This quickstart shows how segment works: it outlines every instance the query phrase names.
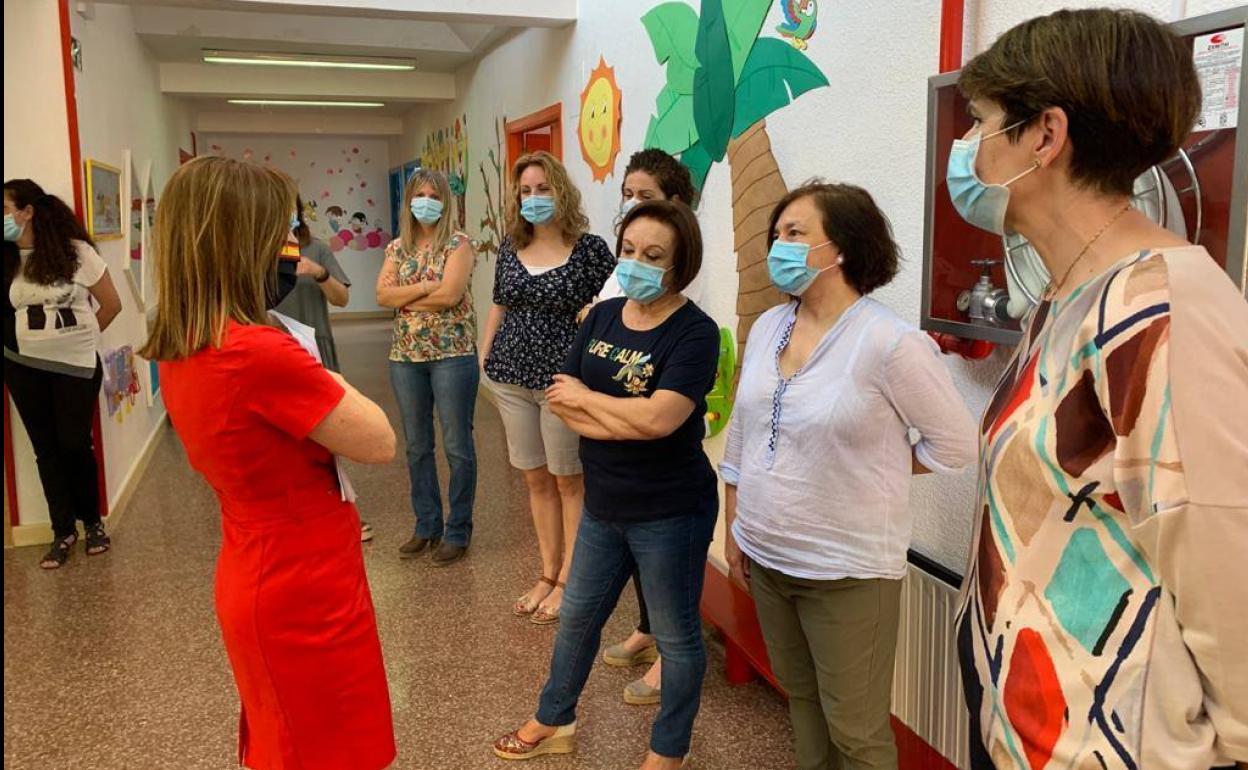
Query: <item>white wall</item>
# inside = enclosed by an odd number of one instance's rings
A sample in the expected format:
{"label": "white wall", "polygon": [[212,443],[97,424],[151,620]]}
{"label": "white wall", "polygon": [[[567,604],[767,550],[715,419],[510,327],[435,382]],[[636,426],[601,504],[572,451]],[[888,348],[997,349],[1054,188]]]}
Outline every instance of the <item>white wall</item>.
{"label": "white wall", "polygon": [[[30,178],[73,206],[72,176],[61,51],[61,37],[57,3],[53,0],[31,0],[23,3],[8,2],[4,3],[4,70],[7,74],[4,93],[4,179]],[[44,499],[30,442],[15,408],[11,408],[17,506],[23,523],[48,521],[47,507]]]}
{"label": "white wall", "polygon": [[[390,209],[387,173],[389,167],[389,140],[375,137],[347,136],[249,135],[205,133],[199,135],[199,152],[268,164],[294,177],[305,204],[305,217],[314,237],[329,243],[338,261],[353,283],[346,312],[378,312],[382,310],[376,303],[374,287],[384,256],[384,249],[391,239]],[[357,212],[365,214],[369,224],[364,230],[365,241],[354,236],[344,245],[333,237],[339,230],[332,229],[326,209],[337,205],[347,213],[337,222],[344,231],[350,229],[350,218]],[[311,216],[306,213],[309,204],[314,204],[317,210]]]}
{"label": "white wall", "polygon": [[[926,132],[926,78],[937,71],[939,4],[932,0],[898,0],[888,3],[821,3],[818,28],[807,53],[831,81],[831,86],[810,92],[768,119],[768,131],[778,164],[790,188],[812,175],[857,183],[869,189],[890,218],[907,260],[898,278],[876,296],[905,317],[917,323],[920,304]],[[663,76],[639,17],[657,1],[621,3],[608,0],[583,0],[575,28],[526,30],[458,74],[456,90],[462,96],[450,105],[421,107],[406,120],[404,137],[396,143],[396,157],[418,157],[427,132],[449,124],[455,116],[466,112],[469,128],[469,228],[479,222],[484,204],[478,165],[495,146],[494,119],[502,115],[515,119],[561,100],[564,110],[564,159],[584,198],[595,232],[608,234],[618,202],[620,175],[629,154],[640,148]],[[975,480],[971,472],[958,477],[926,477],[915,481],[912,503],[916,511],[915,547],[960,573],[965,565],[973,516]],[[580,155],[576,129],[579,95],[600,54],[613,66],[623,94],[622,152],[607,183],[595,183]],[[707,276],[702,305],[723,325],[735,330],[736,281],[729,171],[725,161],[711,168],[699,213],[705,239]],[[1029,17],[1068,6],[1105,4],[1096,0],[971,0],[967,7],[968,51],[983,50],[1000,32]],[[980,413],[1009,353],[1003,350],[982,362],[945,359],[972,412]],[[1234,0],[1139,0],[1110,4],[1134,6],[1171,21],[1177,12],[1202,13],[1235,6]],[[491,296],[493,263],[480,262],[474,284],[477,305],[484,310]],[[762,35],[772,37],[781,13],[777,3],[763,27]],[[722,453],[722,437],[706,444],[714,460]]]}

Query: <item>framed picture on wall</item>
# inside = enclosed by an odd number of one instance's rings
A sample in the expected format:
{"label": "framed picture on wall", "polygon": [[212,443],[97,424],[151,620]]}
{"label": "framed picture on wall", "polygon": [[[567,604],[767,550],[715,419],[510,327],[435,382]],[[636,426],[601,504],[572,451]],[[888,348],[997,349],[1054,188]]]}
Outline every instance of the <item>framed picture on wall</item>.
{"label": "framed picture on wall", "polygon": [[92,238],[98,241],[119,239],[123,238],[122,173],[120,169],[89,158],[85,163],[87,222],[88,231]]}
{"label": "framed picture on wall", "polygon": [[141,187],[143,203],[142,216],[142,232],[144,261],[142,265],[143,273],[142,279],[143,301],[150,312],[154,312],[157,297],[152,246],[154,242],[154,223],[156,211],[156,201],[152,176],[152,160],[146,160],[141,171]]}
{"label": "framed picture on wall", "polygon": [[124,151],[123,170],[126,181],[124,187],[127,192],[124,220],[126,224],[125,239],[128,258],[125,269],[126,277],[137,306],[140,312],[145,312],[144,293],[145,262],[143,258],[145,249],[144,230],[144,200],[142,180],[131,151]]}

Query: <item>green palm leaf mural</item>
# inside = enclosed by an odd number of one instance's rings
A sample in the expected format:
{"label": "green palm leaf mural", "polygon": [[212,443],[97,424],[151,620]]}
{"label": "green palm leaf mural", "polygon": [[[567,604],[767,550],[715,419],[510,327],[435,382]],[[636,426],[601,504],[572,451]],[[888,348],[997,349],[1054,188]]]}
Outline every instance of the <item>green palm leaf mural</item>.
{"label": "green palm leaf mural", "polygon": [[662,3],[641,16],[659,64],[665,66],[666,81],[657,98],[644,143],[678,156],[690,171],[700,192],[712,166],[727,157],[731,171],[734,214],[734,245],[738,260],[738,347],[742,347],[757,316],[784,299],[771,285],[766,266],[766,215],[788,191],[771,150],[764,119],[811,90],[828,85],[827,78],[805,54],[781,39],[759,37],[773,0],[700,0],[699,13],[683,1]]}

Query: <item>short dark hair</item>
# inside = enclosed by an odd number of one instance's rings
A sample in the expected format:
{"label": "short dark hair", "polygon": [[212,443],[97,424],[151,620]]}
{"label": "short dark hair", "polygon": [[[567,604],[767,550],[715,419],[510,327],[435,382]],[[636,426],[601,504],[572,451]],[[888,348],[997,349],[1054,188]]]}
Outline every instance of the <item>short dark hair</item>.
{"label": "short dark hair", "polygon": [[791,203],[809,197],[819,209],[825,234],[840,249],[842,258],[841,269],[847,282],[863,296],[891,282],[897,273],[900,259],[900,250],[894,239],[889,221],[866,190],[852,184],[830,183],[815,179],[806,182],[786,195],[774,208],[769,219],[768,240],[769,249],[776,239],[776,227],[782,213]]}
{"label": "short dark hair", "polygon": [[699,273],[702,264],[703,254],[702,238],[697,218],[687,204],[681,201],[655,200],[641,203],[629,211],[624,217],[617,236],[616,255],[621,252],[625,232],[632,223],[640,219],[650,219],[667,225],[676,235],[676,247],[673,253],[673,275],[672,292],[682,292]]}
{"label": "short dark hair", "polygon": [[1071,179],[1107,194],[1131,195],[1136,176],[1172,156],[1186,139],[1200,110],[1202,95],[1189,43],[1146,14],[1126,9],[1064,10],[1030,20],[1010,29],[964,67],[958,84],[965,97],[989,99],[1004,108],[1006,125],[1022,123],[1007,134],[1015,142],[1025,127],[1047,108],[1060,107],[1067,115],[1072,150]]}
{"label": "short dark hair", "polygon": [[692,208],[696,203],[696,191],[688,168],[680,161],[669,153],[657,148],[648,148],[634,153],[630,158],[624,173],[624,178],[637,171],[644,172],[654,178],[667,199],[677,198]]}

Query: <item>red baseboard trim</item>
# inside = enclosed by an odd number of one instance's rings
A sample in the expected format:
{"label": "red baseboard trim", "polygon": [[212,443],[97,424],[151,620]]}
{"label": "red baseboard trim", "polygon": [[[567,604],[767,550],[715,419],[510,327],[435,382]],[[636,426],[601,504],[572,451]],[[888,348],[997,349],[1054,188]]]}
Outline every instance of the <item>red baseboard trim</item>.
{"label": "red baseboard trim", "polygon": [[[706,566],[701,611],[704,620],[721,632],[725,646],[725,675],[731,684],[745,684],[761,677],[778,691],[784,694],[771,669],[765,645],[758,622],[752,597],[735,584],[720,570],[708,562]],[[899,770],[957,770],[953,764],[916,734],[894,717],[892,723],[898,750]]]}

